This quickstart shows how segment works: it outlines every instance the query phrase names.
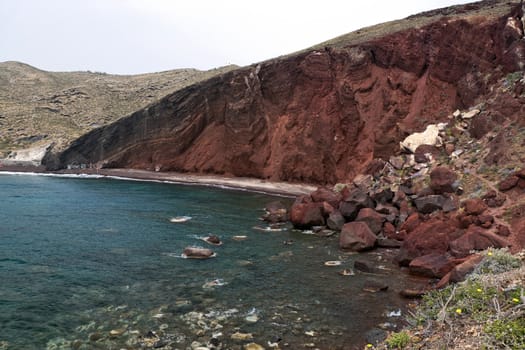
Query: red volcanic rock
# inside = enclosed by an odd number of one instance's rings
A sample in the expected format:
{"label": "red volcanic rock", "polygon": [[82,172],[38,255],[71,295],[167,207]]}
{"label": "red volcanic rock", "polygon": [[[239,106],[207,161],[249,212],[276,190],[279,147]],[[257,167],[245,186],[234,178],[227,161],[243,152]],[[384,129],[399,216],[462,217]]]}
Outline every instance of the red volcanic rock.
{"label": "red volcanic rock", "polygon": [[450,241],[454,236],[457,229],[453,223],[448,220],[442,220],[438,218],[433,218],[418,225],[405,239],[396,259],[400,265],[406,266],[414,259],[421,256],[433,253],[439,254],[443,254],[448,250]]}
{"label": "red volcanic rock", "polygon": [[460,264],[456,266],[447,274],[436,284],[436,289],[439,289],[443,288],[447,285],[452,282],[460,282],[466,279],[467,275],[474,271],[474,270],[479,264],[483,260],[483,256],[481,255],[474,254],[465,259],[465,261]]}
{"label": "red volcanic rock", "polygon": [[419,146],[415,149],[414,155],[415,161],[418,163],[424,163],[429,161],[431,157],[436,158],[440,153],[440,151],[436,146],[423,144]]}
{"label": "red volcanic rock", "polygon": [[430,253],[430,254],[418,257],[412,260],[409,265],[409,269],[410,273],[424,276],[434,278],[441,278],[449,272],[459,263],[462,262],[445,254]]}
{"label": "red volcanic rock", "polygon": [[446,193],[451,193],[455,191],[453,185],[457,178],[457,174],[453,171],[447,167],[441,166],[435,168],[430,174],[430,179],[431,181],[430,186],[433,191],[437,194]]}
{"label": "red volcanic rock", "polygon": [[491,190],[482,197],[483,201],[487,204],[487,206],[492,208],[497,207],[499,207],[503,205],[506,199],[505,195],[497,193],[496,191],[492,190]]}
{"label": "red volcanic rock", "polygon": [[511,233],[509,228],[506,226],[501,224],[497,226],[497,234],[504,237],[508,237]]}
{"label": "red volcanic rock", "polygon": [[341,195],[329,189],[320,187],[318,189],[310,194],[311,197],[314,202],[325,202],[329,203],[332,207],[337,208],[339,205],[340,200],[341,202]]}
{"label": "red volcanic rock", "polygon": [[482,215],[478,215],[476,219],[476,224],[484,228],[490,228],[494,222],[494,218],[492,215],[486,214],[480,214]]}
{"label": "red volcanic rock", "polygon": [[385,218],[381,214],[377,213],[374,209],[368,208],[362,208],[359,212],[355,220],[361,222],[365,222],[372,232],[377,235],[381,232]]}
{"label": "red volcanic rock", "polygon": [[[516,18],[522,9],[518,1],[488,1],[411,17],[390,28],[386,25],[370,28],[333,40],[329,43],[293,54],[234,70],[176,91],[157,102],[109,125],[95,129],[74,142],[62,152],[48,155],[44,161],[48,168],[65,168],[69,164],[96,164],[103,167],[144,169],[251,177],[274,180],[323,184],[349,181],[368,167],[374,158],[388,159],[399,150],[399,142],[413,132],[421,131],[425,126],[446,120],[448,115],[459,106],[471,106],[477,101],[488,101],[492,90],[497,92],[497,83],[509,73],[520,70],[524,62],[522,54],[525,44],[521,37],[503,34],[510,30],[505,25],[508,18]],[[508,116],[515,115],[521,106],[517,100]],[[487,106],[493,109],[507,106],[501,103]],[[380,163],[374,161],[374,170],[378,170]]]}
{"label": "red volcanic rock", "polygon": [[419,226],[421,222],[420,217],[418,213],[412,213],[402,225],[399,230],[403,230],[407,232],[407,233],[411,233],[413,231]]}
{"label": "red volcanic rock", "polygon": [[467,215],[479,215],[483,213],[487,208],[487,206],[481,198],[476,198],[472,199],[468,199],[463,202],[462,205]]}
{"label": "red volcanic rock", "polygon": [[314,226],[320,226],[325,224],[325,222],[322,211],[322,203],[297,203],[297,202],[292,205],[290,212],[290,220],[295,228],[302,229],[308,229]]}
{"label": "red volcanic rock", "polygon": [[509,247],[511,244],[504,238],[493,233],[476,226],[470,226],[466,233],[461,236],[450,243],[450,250],[453,255],[457,257],[464,257],[474,250],[484,250],[491,247],[496,248],[500,248]]}
{"label": "red volcanic rock", "polygon": [[507,191],[513,188],[518,184],[519,179],[520,178],[514,175],[511,175],[499,183],[498,188],[501,191]]}
{"label": "red volcanic rock", "polygon": [[367,224],[363,222],[351,222],[345,224],[342,229],[340,234],[339,247],[344,250],[361,251],[370,249],[374,247],[376,243],[377,238],[375,234],[371,231]]}

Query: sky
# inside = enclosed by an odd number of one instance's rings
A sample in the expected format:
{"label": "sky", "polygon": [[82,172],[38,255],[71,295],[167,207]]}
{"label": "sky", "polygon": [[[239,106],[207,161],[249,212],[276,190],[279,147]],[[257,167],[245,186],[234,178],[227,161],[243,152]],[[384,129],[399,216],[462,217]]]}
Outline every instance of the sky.
{"label": "sky", "polygon": [[468,2],[464,0],[314,0],[154,0],[0,0],[0,61],[20,61],[48,71],[93,71],[117,74],[134,74],[184,68],[209,69],[230,64],[247,65],[300,50],[363,27],[401,18],[427,10]]}

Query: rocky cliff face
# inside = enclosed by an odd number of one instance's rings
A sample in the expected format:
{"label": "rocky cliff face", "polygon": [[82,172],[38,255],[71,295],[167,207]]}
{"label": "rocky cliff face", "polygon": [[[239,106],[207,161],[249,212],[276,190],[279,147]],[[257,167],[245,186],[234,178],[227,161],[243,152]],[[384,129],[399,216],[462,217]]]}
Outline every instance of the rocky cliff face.
{"label": "rocky cliff face", "polygon": [[[347,181],[365,169],[372,159],[388,157],[399,150],[399,141],[412,132],[424,129],[427,124],[443,121],[457,108],[465,108],[490,99],[484,112],[488,119],[502,105],[493,87],[510,73],[523,70],[525,62],[525,41],[523,37],[522,6],[520,1],[486,1],[478,3],[425,13],[405,20],[367,28],[301,52],[232,71],[185,88],[165,97],[161,101],[103,128],[97,129],[80,138],[61,154],[48,156],[47,166],[53,168],[82,163],[108,167],[124,167],[156,170],[222,174],[323,184]],[[511,118],[521,110],[521,103],[512,103],[503,113],[503,118]]]}

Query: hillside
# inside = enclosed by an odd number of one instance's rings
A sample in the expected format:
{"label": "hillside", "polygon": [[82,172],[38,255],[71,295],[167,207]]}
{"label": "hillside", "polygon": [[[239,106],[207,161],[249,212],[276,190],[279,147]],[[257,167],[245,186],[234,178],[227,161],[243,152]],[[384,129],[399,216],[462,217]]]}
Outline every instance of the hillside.
{"label": "hillside", "polygon": [[208,71],[200,71],[193,69],[182,69],[150,74],[124,76],[93,72],[47,72],[19,62],[1,62],[0,67],[0,155],[5,155],[11,150],[29,147],[40,144],[57,143],[56,150],[60,150],[73,140],[93,129],[110,123],[186,86],[235,68],[231,66]]}
{"label": "hillside", "polygon": [[[508,121],[518,121],[523,105],[520,78],[525,63],[521,1],[484,1],[476,3],[428,12],[402,20],[362,29],[300,52],[234,70],[179,90],[148,107],[105,127],[94,130],[75,141],[66,151],[48,156],[46,165],[53,170],[71,164],[94,164],[99,167],[113,167],[230,175],[285,181],[322,184],[348,181],[361,172],[376,158],[386,159],[399,151],[399,141],[413,132],[422,130],[426,125],[444,121],[456,109],[462,110],[481,105],[482,112],[476,124],[478,138],[488,132],[492,126]],[[505,88],[506,80],[514,85],[509,89]]]}

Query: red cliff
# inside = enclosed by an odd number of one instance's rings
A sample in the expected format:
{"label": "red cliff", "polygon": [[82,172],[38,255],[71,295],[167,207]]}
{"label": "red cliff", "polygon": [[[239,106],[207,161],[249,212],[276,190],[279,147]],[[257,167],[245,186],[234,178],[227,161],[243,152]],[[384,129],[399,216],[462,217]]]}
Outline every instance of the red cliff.
{"label": "red cliff", "polygon": [[[478,3],[428,12],[399,21],[363,29],[301,52],[232,71],[178,91],[154,104],[114,123],[83,136],[62,153],[48,158],[48,167],[64,167],[70,164],[96,164],[106,167],[119,167],[200,173],[211,173],[323,184],[346,181],[363,170],[372,159],[388,157],[399,150],[399,141],[412,132],[422,130],[428,124],[443,121],[457,108],[465,108],[494,97],[486,107],[498,106],[493,86],[509,73],[523,69],[525,62],[525,42],[523,38],[522,6],[520,1],[485,1]],[[505,112],[505,118],[521,111],[521,103],[513,103]]]}

